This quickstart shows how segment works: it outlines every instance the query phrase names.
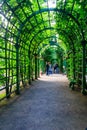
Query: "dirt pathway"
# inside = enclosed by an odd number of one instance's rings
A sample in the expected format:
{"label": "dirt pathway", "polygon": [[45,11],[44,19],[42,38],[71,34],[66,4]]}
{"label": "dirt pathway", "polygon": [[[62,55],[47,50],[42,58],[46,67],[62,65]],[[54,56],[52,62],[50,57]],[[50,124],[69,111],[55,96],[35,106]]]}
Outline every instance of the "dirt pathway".
{"label": "dirt pathway", "polygon": [[87,126],[87,96],[83,96],[80,92],[72,91],[68,88],[68,81],[65,75],[58,74],[60,75],[52,74],[54,75],[47,76],[45,75],[33,82],[31,87],[26,89],[24,93],[21,94],[17,100],[13,103],[5,107],[0,115],[0,130],[86,130]]}

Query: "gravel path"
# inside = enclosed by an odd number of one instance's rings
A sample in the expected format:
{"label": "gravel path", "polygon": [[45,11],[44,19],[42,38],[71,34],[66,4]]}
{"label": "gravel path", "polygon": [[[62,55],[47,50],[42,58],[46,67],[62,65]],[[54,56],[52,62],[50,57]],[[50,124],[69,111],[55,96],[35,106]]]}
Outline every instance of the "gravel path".
{"label": "gravel path", "polygon": [[59,74],[55,74],[48,76],[44,75],[36,81],[32,82],[32,86],[30,88],[26,88],[26,90],[12,103],[3,108],[3,111],[1,107],[0,114],[0,130],[86,130],[87,126],[87,96],[83,96],[80,92],[76,91],[71,91],[68,87],[68,81],[65,75]]}

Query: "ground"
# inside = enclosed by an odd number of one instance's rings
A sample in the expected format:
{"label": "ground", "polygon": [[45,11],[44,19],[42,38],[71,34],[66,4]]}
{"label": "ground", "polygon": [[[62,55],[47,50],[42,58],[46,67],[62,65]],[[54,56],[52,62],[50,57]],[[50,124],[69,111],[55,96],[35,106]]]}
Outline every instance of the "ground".
{"label": "ground", "polygon": [[3,107],[1,107],[0,112],[0,130],[86,130],[87,126],[87,96],[83,96],[80,91],[72,91],[68,86],[68,81],[66,75],[58,74],[53,74],[49,76],[44,75],[39,78],[39,79],[32,82],[32,85],[19,95],[14,102],[11,103]]}

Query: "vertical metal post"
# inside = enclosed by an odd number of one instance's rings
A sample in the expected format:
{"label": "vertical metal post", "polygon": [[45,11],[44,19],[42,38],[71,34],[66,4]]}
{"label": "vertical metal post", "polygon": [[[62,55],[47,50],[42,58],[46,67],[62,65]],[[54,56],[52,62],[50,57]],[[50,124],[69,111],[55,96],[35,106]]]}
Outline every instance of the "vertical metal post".
{"label": "vertical metal post", "polygon": [[60,64],[60,69],[62,73],[63,71],[63,55],[61,55]]}
{"label": "vertical metal post", "polygon": [[35,54],[35,79],[37,79],[37,54]]}
{"label": "vertical metal post", "polygon": [[40,68],[39,61],[39,57],[38,59],[38,77],[40,77]]}
{"label": "vertical metal post", "polygon": [[30,72],[30,63],[31,65],[30,56],[30,45],[29,47],[29,52],[28,50],[29,60],[28,70],[29,78],[29,84],[31,84],[31,79],[30,76],[31,78],[30,74],[31,70]]}
{"label": "vertical metal post", "polygon": [[71,86],[72,90],[74,90],[75,78],[75,57],[74,59],[75,54],[74,47],[73,50],[73,79],[72,88]]}
{"label": "vertical metal post", "polygon": [[9,82],[8,71],[8,67],[7,63],[8,65],[7,60],[7,41],[5,41],[5,56],[6,60],[5,58],[6,71],[6,97],[9,98],[10,97],[9,90],[9,83],[8,80]]}
{"label": "vertical metal post", "polygon": [[72,40],[72,44],[73,50],[72,48],[73,54],[73,79],[74,81],[76,77],[75,76],[75,49],[73,41]]}
{"label": "vertical metal post", "polygon": [[16,89],[16,94],[20,94],[19,86],[20,88],[19,81],[19,48],[18,39],[15,46],[16,48],[16,81],[17,79],[16,86],[17,84]]}
{"label": "vertical metal post", "polygon": [[86,79],[85,77],[86,73],[86,58],[85,60],[86,56],[85,53],[86,55],[86,48],[85,50],[86,46],[86,41],[82,41],[82,56],[83,54],[82,61],[82,92],[85,96],[87,93],[85,90],[86,88]]}
{"label": "vertical metal post", "polygon": [[[8,30],[6,28],[5,39],[5,59],[6,71],[6,97],[9,98],[10,96],[9,84],[9,80],[8,71],[9,70],[8,65],[8,44],[6,38],[7,40],[7,34]],[[7,26],[8,26],[8,25],[7,24]]]}
{"label": "vertical metal post", "polygon": [[75,58],[74,55],[75,57],[75,52],[73,52],[73,78],[75,81]]}

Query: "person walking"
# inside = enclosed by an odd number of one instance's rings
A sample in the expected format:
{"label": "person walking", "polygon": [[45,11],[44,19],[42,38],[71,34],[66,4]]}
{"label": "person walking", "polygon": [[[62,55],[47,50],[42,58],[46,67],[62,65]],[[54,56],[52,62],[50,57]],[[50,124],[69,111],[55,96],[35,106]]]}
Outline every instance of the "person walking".
{"label": "person walking", "polygon": [[47,61],[46,66],[46,75],[49,75],[49,63]]}

